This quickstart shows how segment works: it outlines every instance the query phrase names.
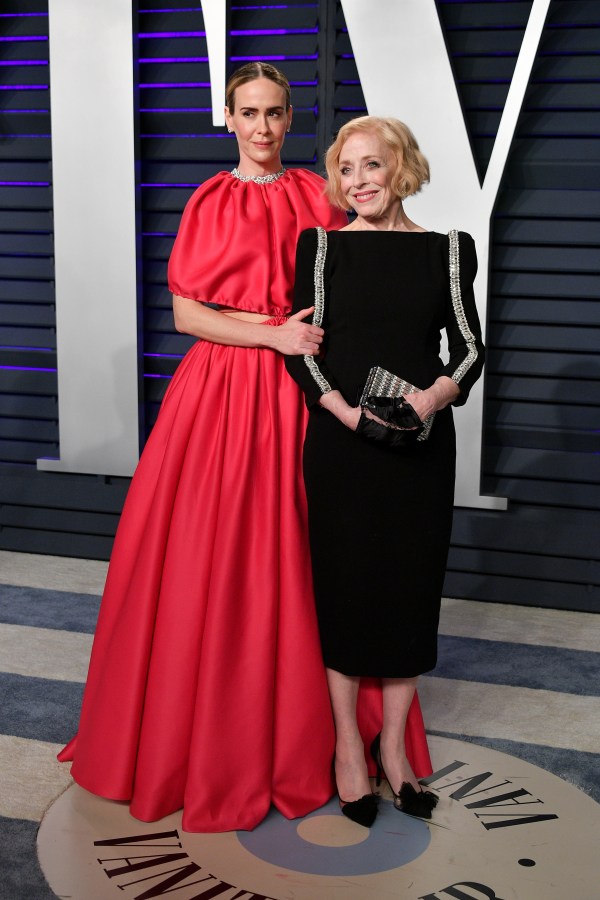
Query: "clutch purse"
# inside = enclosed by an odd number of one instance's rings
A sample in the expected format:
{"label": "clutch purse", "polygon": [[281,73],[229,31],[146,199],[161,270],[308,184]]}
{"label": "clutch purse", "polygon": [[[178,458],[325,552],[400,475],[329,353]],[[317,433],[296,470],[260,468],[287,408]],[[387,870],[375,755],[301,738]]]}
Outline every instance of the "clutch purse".
{"label": "clutch purse", "polygon": [[[373,367],[370,371],[360,399],[360,406],[368,406],[370,398],[378,397],[391,398],[407,397],[412,393],[420,392],[421,389],[381,367]],[[432,413],[423,423],[423,429],[415,440],[423,441],[428,439],[436,413]]]}

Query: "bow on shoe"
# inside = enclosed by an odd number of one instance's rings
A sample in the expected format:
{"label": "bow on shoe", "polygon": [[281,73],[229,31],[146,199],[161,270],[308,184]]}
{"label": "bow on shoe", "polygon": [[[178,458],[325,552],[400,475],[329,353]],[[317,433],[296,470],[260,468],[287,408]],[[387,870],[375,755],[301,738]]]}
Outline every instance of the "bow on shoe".
{"label": "bow on shoe", "polygon": [[408,782],[403,782],[398,793],[394,795],[394,806],[406,814],[416,817],[427,819],[432,818],[432,812],[438,802],[438,797],[429,791],[416,791],[412,784]]}

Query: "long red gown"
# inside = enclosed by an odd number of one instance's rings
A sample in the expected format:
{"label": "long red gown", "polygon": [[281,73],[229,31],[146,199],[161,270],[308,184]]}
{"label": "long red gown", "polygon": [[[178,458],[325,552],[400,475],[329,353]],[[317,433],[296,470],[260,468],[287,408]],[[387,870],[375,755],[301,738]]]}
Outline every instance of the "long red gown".
{"label": "long red gown", "polygon": [[[183,830],[212,832],[256,827],[273,803],[287,818],[302,816],[325,803],[332,794],[333,725],[314,611],[301,460],[306,413],[300,390],[288,375],[281,355],[271,350],[238,348],[199,340],[185,356],[173,377],[131,485],[117,533],[96,632],[78,733],[58,757],[73,760],[72,775],[81,786],[105,798],[130,802],[131,815],[144,821],[154,821],[183,807]],[[178,295],[273,316],[265,327],[280,325],[290,310],[296,240],[301,231],[317,224],[334,230],[346,221],[324,201],[322,178],[302,170],[289,170],[273,184],[244,183],[224,171],[200,186],[187,205],[169,266],[169,288]],[[418,701],[408,719],[407,746],[416,772],[423,776],[431,771]],[[362,693],[361,718],[367,740],[377,731],[380,714],[380,691],[372,684]]]}

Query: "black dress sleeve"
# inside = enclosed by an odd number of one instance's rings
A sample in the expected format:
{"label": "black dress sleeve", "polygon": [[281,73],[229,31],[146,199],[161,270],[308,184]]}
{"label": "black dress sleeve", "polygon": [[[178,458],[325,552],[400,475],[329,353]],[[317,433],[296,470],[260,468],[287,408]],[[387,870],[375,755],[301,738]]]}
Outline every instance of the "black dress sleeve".
{"label": "black dress sleeve", "polygon": [[[285,355],[285,362],[288,372],[304,392],[307,406],[310,407],[318,405],[322,395],[333,390],[339,390],[325,362],[327,338],[327,286],[326,267],[324,267],[323,277],[324,299],[321,325],[325,330],[325,336],[319,356]],[[294,294],[292,315],[307,307],[315,306],[318,313],[319,300],[316,296],[316,265],[319,241],[317,229],[313,228],[302,232],[297,243]],[[303,320],[309,322],[314,322],[315,314]]]}
{"label": "black dress sleeve", "polygon": [[[461,392],[452,405],[460,406],[465,403],[472,387],[481,374],[484,362],[485,350],[475,300],[473,284],[477,270],[477,260],[474,242],[469,234],[461,232],[459,236],[459,254],[458,267],[459,273],[452,288],[452,259],[450,259],[451,283],[446,318],[446,330],[448,339],[449,361],[440,374],[449,377],[457,383]],[[452,255],[451,246],[448,254]]]}

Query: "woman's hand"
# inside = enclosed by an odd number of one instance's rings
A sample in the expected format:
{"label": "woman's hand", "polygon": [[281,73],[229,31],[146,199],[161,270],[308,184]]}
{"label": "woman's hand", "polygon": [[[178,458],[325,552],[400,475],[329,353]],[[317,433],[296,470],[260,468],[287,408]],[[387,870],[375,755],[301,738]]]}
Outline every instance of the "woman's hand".
{"label": "woman's hand", "polygon": [[274,329],[269,336],[272,340],[272,348],[285,355],[317,355],[323,340],[324,330],[318,326],[302,321],[314,311],[314,306],[309,308],[301,310],[297,313],[289,317],[286,323]]}
{"label": "woman's hand", "polygon": [[[423,391],[410,394],[407,400],[423,423],[430,414],[443,408],[453,401],[459,395],[459,389],[455,382],[445,376],[441,376],[431,387]],[[357,429],[362,411],[361,407],[351,407],[337,389],[321,395],[320,405],[337,417],[344,425],[354,431]],[[391,431],[396,431],[401,435],[403,431],[407,437],[411,434],[411,429],[396,429],[387,422],[380,419],[367,409],[364,416]],[[412,432],[416,437],[422,429],[415,429]],[[303,310],[298,316],[307,312]]]}
{"label": "woman's hand", "polygon": [[413,408],[421,421],[425,421],[430,415],[444,408],[451,403],[458,397],[460,390],[456,382],[446,376],[440,376],[430,387],[422,391],[412,393],[406,396],[406,400]]}
{"label": "woman's hand", "polygon": [[320,396],[320,405],[337,417],[344,425],[354,431],[356,430],[361,414],[361,407],[352,407],[346,402],[339,390],[334,390]]}
{"label": "woman's hand", "polygon": [[314,355],[318,353],[324,332],[320,327],[301,321],[313,312],[314,307],[302,310],[289,318],[284,324],[276,327],[265,326],[264,322],[270,317],[257,315],[258,321],[246,321],[235,317],[235,310],[217,311],[189,298],[173,295],[174,320],[177,331],[219,344],[251,348],[265,348],[291,355]]}

